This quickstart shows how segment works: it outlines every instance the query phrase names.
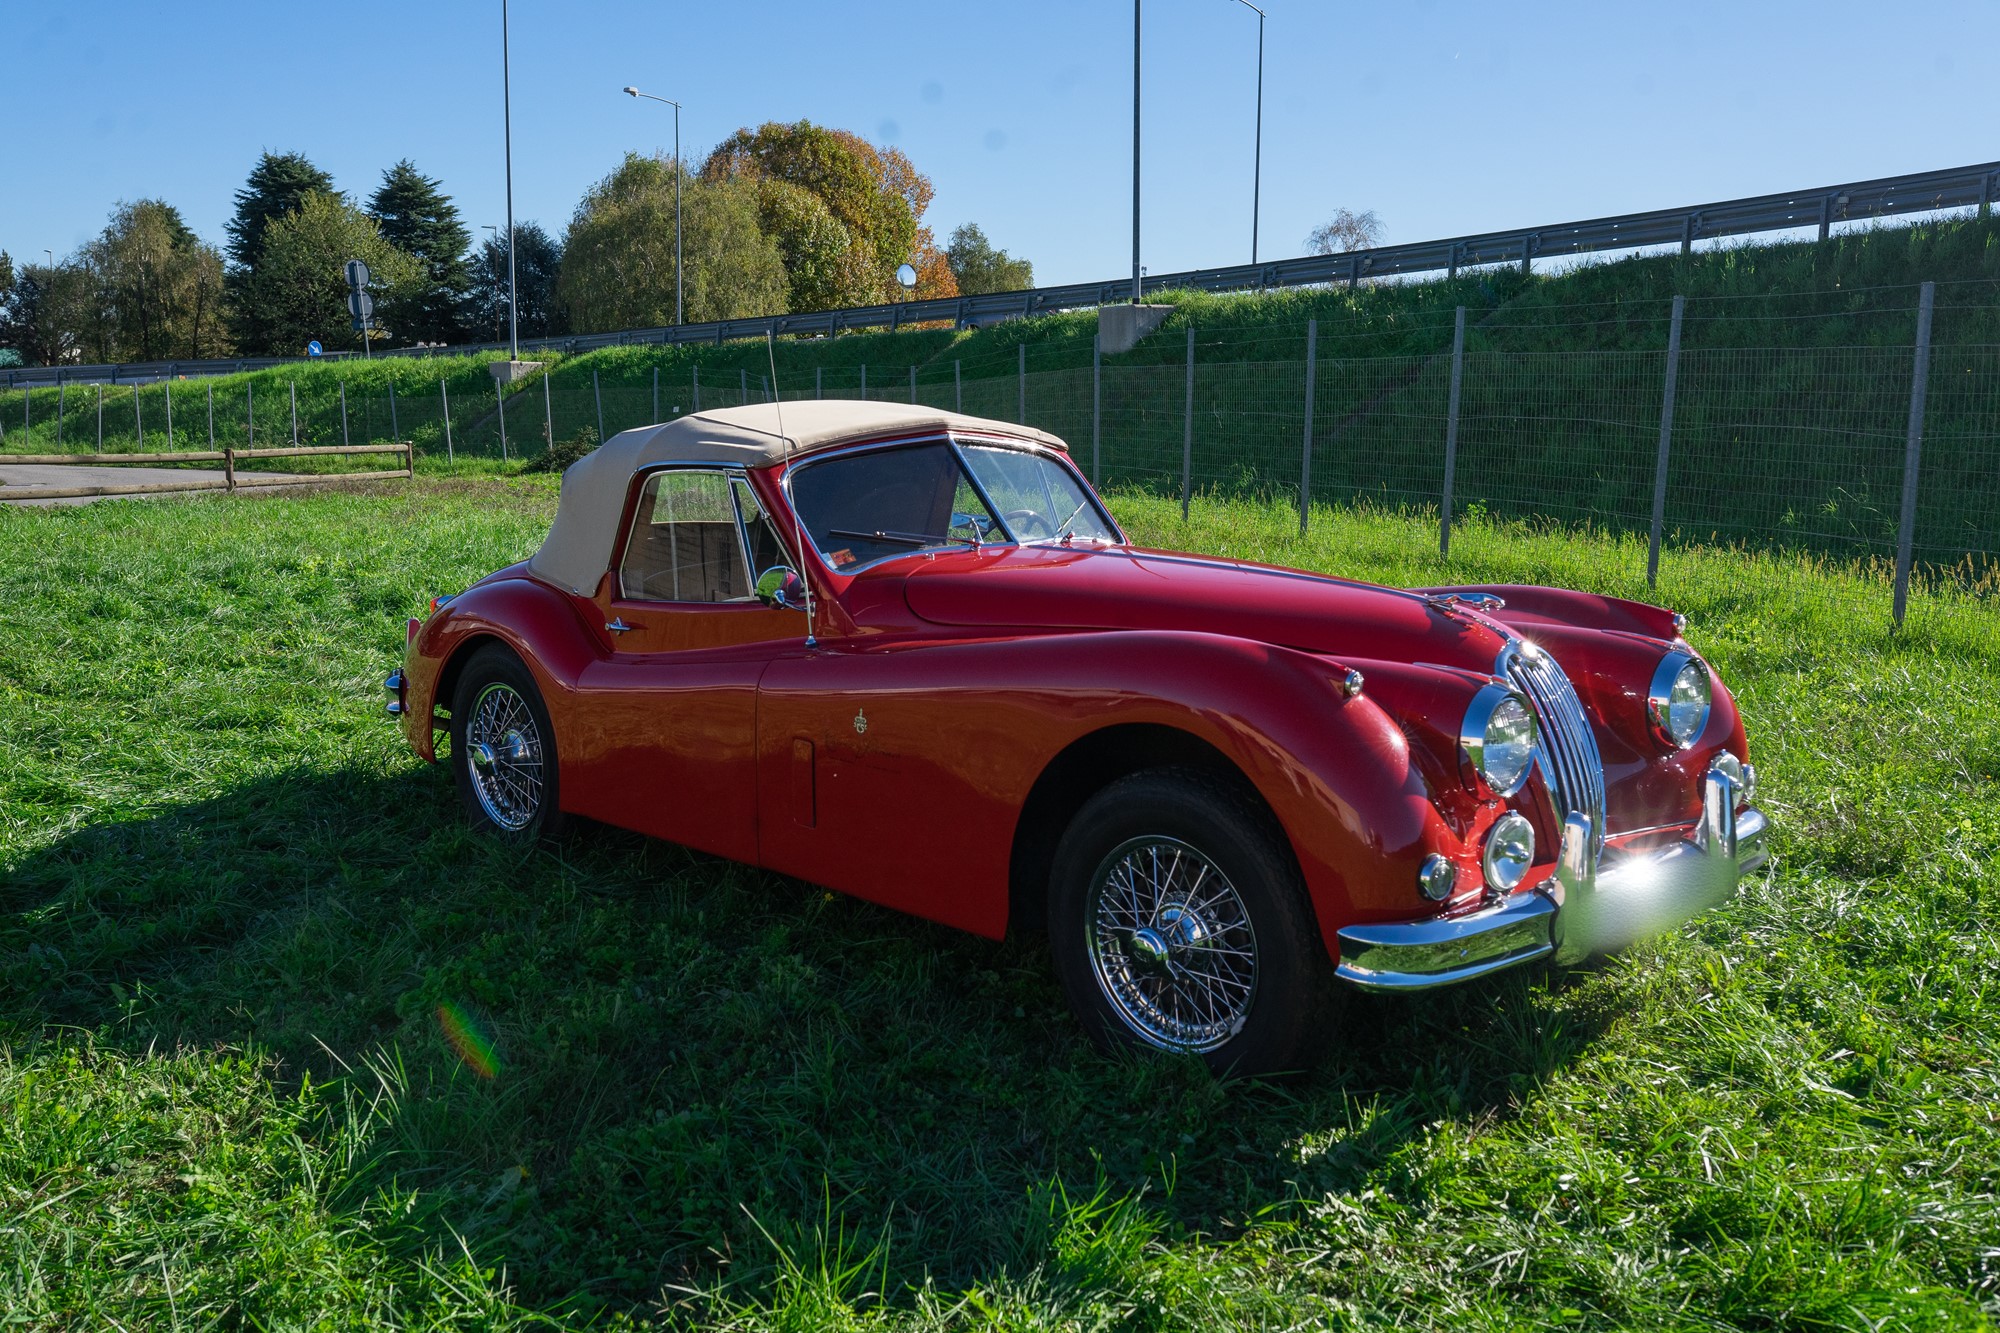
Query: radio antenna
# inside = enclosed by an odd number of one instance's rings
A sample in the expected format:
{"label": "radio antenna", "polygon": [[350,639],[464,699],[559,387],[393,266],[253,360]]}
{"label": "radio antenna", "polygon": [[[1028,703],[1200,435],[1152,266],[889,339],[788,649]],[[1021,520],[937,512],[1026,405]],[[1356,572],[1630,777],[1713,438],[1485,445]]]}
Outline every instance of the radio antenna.
{"label": "radio antenna", "polygon": [[790,470],[793,442],[784,429],[782,418],[782,396],[775,364],[774,333],[767,327],[766,340],[772,398],[779,434],[784,443],[785,483],[783,490],[792,513],[795,541],[798,553],[800,585],[803,591],[808,627],[805,643],[808,649],[816,648],[814,605],[806,556],[806,535],[790,485]]}

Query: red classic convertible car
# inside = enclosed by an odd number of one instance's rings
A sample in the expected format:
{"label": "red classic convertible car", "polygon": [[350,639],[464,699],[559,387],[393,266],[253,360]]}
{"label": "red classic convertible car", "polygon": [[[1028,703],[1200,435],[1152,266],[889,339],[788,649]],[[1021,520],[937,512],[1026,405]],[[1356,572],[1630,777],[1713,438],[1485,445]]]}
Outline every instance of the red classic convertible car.
{"label": "red classic convertible car", "polygon": [[1200,1054],[1216,1070],[1279,1071],[1312,1057],[1332,983],[1396,992],[1456,983],[1541,958],[1565,961],[1611,949],[1718,902],[1766,854],[1739,712],[1665,609],[1540,586],[1398,590],[1245,562],[1134,548],[1054,437],[1020,426],[913,407],[824,400],[702,413],[617,435],[564,473],[558,511],[542,548],[410,621],[406,662],[387,682],[410,744],[427,760],[444,731],[460,794],[474,823],[504,838],[536,839],[573,814],[673,841],[996,938],[1013,925],[1046,926],[1065,992],[1095,1040]]}

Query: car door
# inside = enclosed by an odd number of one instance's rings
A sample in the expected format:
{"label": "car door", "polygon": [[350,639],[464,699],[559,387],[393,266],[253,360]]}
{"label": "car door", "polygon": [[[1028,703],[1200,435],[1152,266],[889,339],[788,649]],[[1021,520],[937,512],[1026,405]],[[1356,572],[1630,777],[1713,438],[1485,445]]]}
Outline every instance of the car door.
{"label": "car door", "polygon": [[644,474],[617,562],[597,599],[611,651],[585,669],[579,681],[580,750],[595,757],[582,812],[613,824],[733,859],[752,863],[757,859],[756,716],[758,679],[775,654],[802,650],[806,623],[798,611],[764,606],[754,595],[753,552],[783,551],[742,474],[721,468],[669,467]]}

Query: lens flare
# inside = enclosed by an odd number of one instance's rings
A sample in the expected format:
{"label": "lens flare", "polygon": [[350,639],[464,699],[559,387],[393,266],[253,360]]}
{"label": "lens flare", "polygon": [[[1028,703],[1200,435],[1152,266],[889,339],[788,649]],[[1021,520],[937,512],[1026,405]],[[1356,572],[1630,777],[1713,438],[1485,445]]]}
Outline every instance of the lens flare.
{"label": "lens flare", "polygon": [[500,1071],[501,1063],[493,1042],[462,1007],[445,1001],[437,1006],[436,1015],[445,1037],[464,1063],[480,1078],[494,1079]]}

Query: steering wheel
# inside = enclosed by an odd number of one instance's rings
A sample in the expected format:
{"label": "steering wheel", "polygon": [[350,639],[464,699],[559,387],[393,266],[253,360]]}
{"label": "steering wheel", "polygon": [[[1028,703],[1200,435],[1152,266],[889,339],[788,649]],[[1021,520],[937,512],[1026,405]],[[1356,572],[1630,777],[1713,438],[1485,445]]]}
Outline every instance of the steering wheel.
{"label": "steering wheel", "polygon": [[[1054,524],[1037,510],[1026,508],[1007,511],[1004,516],[1011,529],[1024,538],[1051,538],[1056,535]],[[1028,528],[1028,524],[1040,525],[1041,531],[1036,532]]]}

